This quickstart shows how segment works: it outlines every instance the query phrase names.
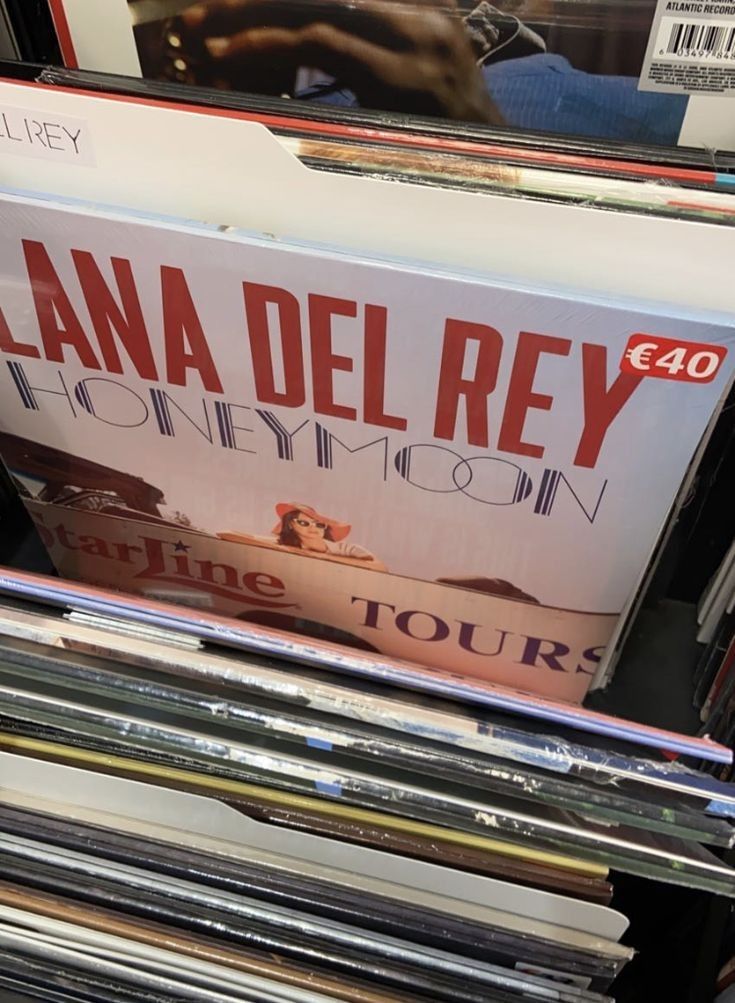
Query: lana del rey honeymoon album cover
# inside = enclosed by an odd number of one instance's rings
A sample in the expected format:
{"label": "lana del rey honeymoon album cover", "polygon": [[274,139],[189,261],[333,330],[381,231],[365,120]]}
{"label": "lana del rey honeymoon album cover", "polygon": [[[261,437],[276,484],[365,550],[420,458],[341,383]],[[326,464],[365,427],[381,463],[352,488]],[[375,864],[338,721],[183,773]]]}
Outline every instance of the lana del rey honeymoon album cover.
{"label": "lana del rey honeymoon album cover", "polygon": [[248,94],[294,98],[308,115],[310,107],[343,108],[445,119],[461,129],[465,123],[564,136],[571,139],[735,150],[735,129],[730,103],[735,77],[735,3],[731,0],[548,0],[542,3],[509,0],[393,0],[381,4],[353,0],[49,0],[66,66]]}
{"label": "lana del rey honeymoon album cover", "polygon": [[5,194],[0,262],[0,453],[61,575],[316,636],[562,699],[582,700],[622,611],[639,582],[689,466],[731,380],[733,330],[715,316],[696,317],[642,303],[586,299],[582,292],[520,287],[486,275],[436,270],[416,262],[379,259],[190,225]]}

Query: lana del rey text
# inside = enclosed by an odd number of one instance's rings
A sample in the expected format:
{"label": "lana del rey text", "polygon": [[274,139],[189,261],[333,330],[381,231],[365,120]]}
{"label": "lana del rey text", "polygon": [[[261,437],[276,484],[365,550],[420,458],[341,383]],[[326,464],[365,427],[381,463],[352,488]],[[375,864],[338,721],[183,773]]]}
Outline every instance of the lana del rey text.
{"label": "lana del rey text", "polygon": [[[435,323],[442,340],[441,362],[425,386],[433,419],[420,427],[401,410],[401,373],[390,371],[391,315],[382,304],[320,294],[318,290],[299,298],[285,286],[267,285],[241,277],[241,339],[231,339],[228,358],[216,356],[185,270],[168,264],[159,265],[160,314],[145,316],[137,285],[141,278],[128,258],[114,256],[101,261],[84,248],[69,251],[73,268],[65,287],[56,261],[41,241],[22,240],[22,252],[37,322],[38,338],[16,337],[13,318],[0,302],[0,346],[21,405],[32,410],[62,407],[75,418],[134,428],[149,424],[154,433],[174,438],[183,430],[203,436],[214,446],[242,453],[260,453],[266,440],[280,460],[289,461],[308,450],[316,464],[330,470],[340,452],[368,452],[382,477],[397,476],[424,488],[414,460],[433,449],[449,472],[450,488],[471,496],[472,466],[496,460],[518,468],[512,499],[476,498],[489,504],[530,503],[539,514],[549,515],[549,484],[564,484],[589,520],[593,519],[606,485],[601,482],[583,499],[574,483],[574,468],[595,470],[608,432],[642,382],[642,376],[622,372],[605,345],[595,343],[593,329],[582,343],[540,331],[499,330],[491,323],[437,314]],[[533,412],[553,412],[557,400],[539,377],[539,364],[549,355],[577,368],[575,422],[569,426],[567,471],[537,466],[533,477],[510,457],[543,460],[547,446],[541,433],[529,434],[526,421]],[[255,400],[236,399],[228,382],[235,350],[251,371]],[[129,398],[129,416],[106,414],[104,401],[112,383]],[[333,342],[333,324],[354,324],[353,354],[339,354]],[[335,383],[339,373],[358,374],[362,390],[357,399],[342,399]],[[177,387],[202,389],[201,407],[176,401]],[[69,362],[90,374],[70,382],[62,367]],[[497,391],[501,365],[511,373],[500,395]],[[163,331],[162,344],[148,332]],[[124,381],[136,377],[135,389]]]}

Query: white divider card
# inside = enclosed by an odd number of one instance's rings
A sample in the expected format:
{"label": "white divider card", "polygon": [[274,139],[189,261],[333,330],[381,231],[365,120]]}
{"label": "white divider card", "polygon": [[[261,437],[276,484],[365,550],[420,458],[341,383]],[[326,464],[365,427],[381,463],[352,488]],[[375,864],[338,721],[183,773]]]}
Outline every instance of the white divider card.
{"label": "white divider card", "polygon": [[[617,942],[629,924],[624,915],[610,908],[429,863],[251,820],[231,807],[213,799],[0,752],[0,791],[11,800],[18,794],[28,799],[44,799],[46,809],[64,812],[74,808],[106,812],[124,832],[129,823],[137,821],[167,828],[166,838],[216,852],[236,854],[245,848],[326,867],[331,880],[346,880],[353,886],[360,875],[379,883],[372,890],[385,893],[389,884],[400,887],[404,895],[423,891],[444,899],[444,908],[464,913],[465,908],[474,906],[498,911]],[[49,792],[57,790],[65,792],[55,810]]]}
{"label": "white divider card", "polygon": [[224,226],[384,256],[402,256],[446,268],[463,267],[526,283],[539,282],[561,289],[582,289],[593,295],[637,298],[692,309],[735,311],[735,296],[729,264],[735,251],[735,229],[615,212],[384,180],[310,170],[284,148],[265,127],[232,111],[166,106],[140,100],[0,81],[0,104],[33,112],[43,122],[66,116],[87,123],[96,166],[57,162],[50,158],[18,158],[0,146],[0,185]]}

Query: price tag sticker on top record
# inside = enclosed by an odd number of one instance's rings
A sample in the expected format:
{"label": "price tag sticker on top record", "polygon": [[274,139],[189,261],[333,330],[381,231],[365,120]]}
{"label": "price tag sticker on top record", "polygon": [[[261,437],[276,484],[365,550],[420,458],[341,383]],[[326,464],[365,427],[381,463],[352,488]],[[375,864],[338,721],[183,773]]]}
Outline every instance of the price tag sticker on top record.
{"label": "price tag sticker on top record", "polygon": [[630,337],[623,355],[620,366],[621,371],[633,375],[657,377],[663,379],[687,382],[709,383],[714,380],[727,353],[727,348],[723,346],[670,339],[648,334],[636,333]]}

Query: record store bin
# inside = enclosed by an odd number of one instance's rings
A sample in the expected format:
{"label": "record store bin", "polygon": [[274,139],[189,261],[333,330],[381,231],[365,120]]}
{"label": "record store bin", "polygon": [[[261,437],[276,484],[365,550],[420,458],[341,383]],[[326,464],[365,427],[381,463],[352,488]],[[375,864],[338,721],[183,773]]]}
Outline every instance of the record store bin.
{"label": "record store bin", "polygon": [[735,782],[735,446],[735,116],[735,5],[634,0],[203,0],[0,0],[0,1003],[328,1003],[735,1003]]}

